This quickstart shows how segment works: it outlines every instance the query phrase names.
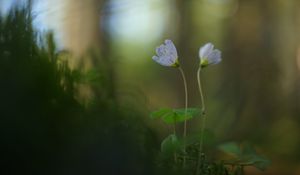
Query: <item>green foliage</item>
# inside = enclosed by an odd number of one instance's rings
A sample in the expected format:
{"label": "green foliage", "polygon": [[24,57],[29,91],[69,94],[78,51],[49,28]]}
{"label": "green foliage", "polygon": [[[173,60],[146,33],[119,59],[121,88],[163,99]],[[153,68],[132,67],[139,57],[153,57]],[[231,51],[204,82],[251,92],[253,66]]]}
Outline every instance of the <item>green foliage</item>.
{"label": "green foliage", "polygon": [[229,143],[225,143],[219,146],[219,149],[224,152],[228,154],[233,155],[239,157],[240,157],[242,153],[240,147],[237,143],[233,142],[227,142]]}
{"label": "green foliage", "polygon": [[270,164],[270,161],[263,156],[259,155],[253,147],[248,143],[244,143],[240,145],[234,142],[230,142],[220,145],[219,148],[220,150],[234,157],[235,158],[227,163],[235,165],[248,166],[253,166],[261,170],[265,170]]}
{"label": "green foliage", "polygon": [[80,71],[76,70],[75,70],[74,74],[75,82],[81,84],[90,84],[96,85],[104,81],[104,76],[105,75],[101,74],[101,71],[96,69],[91,69],[85,72]]}
{"label": "green foliage", "polygon": [[[170,135],[161,142],[161,152],[164,158],[162,161],[163,167],[170,167],[172,171],[167,172],[170,174],[195,174],[193,173],[204,175],[225,175],[229,174],[236,175],[240,175],[244,174],[244,166],[253,166],[263,171],[271,162],[262,156],[258,155],[254,148],[247,144],[239,145],[234,142],[230,142],[220,145],[218,148],[224,152],[234,157],[234,159],[226,162],[215,163],[215,162],[207,161],[204,152],[200,154],[201,148],[200,149],[201,141],[206,145],[211,145],[215,142],[213,133],[208,130],[204,130],[203,133],[190,134],[185,137],[181,138],[174,134]],[[175,125],[186,120],[190,120],[201,113],[200,109],[196,108],[178,109],[163,108],[153,112],[149,115],[153,119],[160,119],[166,123]],[[230,169],[226,168],[229,164],[233,167]]]}
{"label": "green foliage", "polygon": [[[202,138],[204,145],[212,146],[215,142],[215,137],[212,131],[205,129],[203,133],[190,134],[183,138],[178,138],[178,136],[174,134],[170,135],[163,140],[161,144],[161,155],[163,159],[160,160],[160,165],[164,167],[161,174],[196,174],[205,175],[244,175],[244,166],[253,166],[261,170],[265,170],[270,164],[270,161],[257,153],[251,145],[246,143],[239,145],[234,142],[229,142],[218,146],[218,149],[232,156],[233,159],[226,161],[216,162],[218,161],[208,161],[204,153],[199,154],[201,150],[199,146]],[[162,108],[162,109],[152,112],[150,116],[153,119],[161,119],[168,124],[174,124],[176,128],[177,122],[181,122],[190,119],[199,114],[201,110],[194,108],[188,108],[187,112],[183,109],[178,109]]]}
{"label": "green foliage", "polygon": [[173,124],[183,122],[186,120],[189,120],[197,116],[201,113],[201,110],[198,108],[187,108],[187,110],[185,110],[185,108],[178,109],[162,108],[162,109],[152,112],[150,115],[151,118],[154,119],[160,118],[161,119],[166,123],[169,124]]}
{"label": "green foliage", "polygon": [[183,145],[182,146],[182,142],[180,142],[176,135],[172,134],[170,135],[163,140],[161,144],[161,152],[166,156],[170,156],[174,154],[175,153],[180,151]]}
{"label": "green foliage", "polygon": [[[5,18],[0,17],[0,125],[1,150],[6,150],[1,153],[1,164],[4,168],[0,169],[0,174],[52,174],[107,174],[153,174],[153,161],[155,153],[159,151],[154,134],[141,119],[141,113],[137,112],[134,106],[130,111],[123,108],[107,95],[114,88],[108,82],[109,74],[103,74],[101,69],[101,76],[93,70],[83,73],[79,70],[71,70],[66,60],[61,60],[55,45],[53,34],[41,35],[41,41],[37,41],[38,35],[32,28],[32,20],[29,9],[18,7],[10,12]],[[90,106],[86,107],[76,98],[76,86],[82,82],[77,81],[82,74],[84,74],[85,83],[93,89],[101,88],[96,94]]]}
{"label": "green foliage", "polygon": [[[189,134],[185,139],[183,138],[177,138],[179,137],[174,134],[171,134],[164,139],[161,144],[161,151],[165,156],[169,156],[173,154],[173,153],[177,153],[182,154],[184,145],[188,146],[186,147],[197,145],[200,141],[201,137],[201,133],[197,133],[195,134]],[[214,135],[211,131],[207,130],[205,130],[203,136],[203,140],[206,145],[210,145],[210,144],[214,143],[215,139],[214,140]],[[194,155],[189,155],[192,156]]]}

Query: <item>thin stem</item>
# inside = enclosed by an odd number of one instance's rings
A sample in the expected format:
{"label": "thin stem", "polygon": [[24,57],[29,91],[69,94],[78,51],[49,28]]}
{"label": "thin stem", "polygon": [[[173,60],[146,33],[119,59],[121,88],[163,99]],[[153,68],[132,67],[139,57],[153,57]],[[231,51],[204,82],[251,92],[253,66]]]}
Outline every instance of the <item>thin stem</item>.
{"label": "thin stem", "polygon": [[204,98],[202,90],[201,81],[200,77],[201,67],[199,67],[197,73],[197,78],[199,91],[201,99],[202,111],[202,113],[205,113],[205,107]]}
{"label": "thin stem", "polygon": [[[185,143],[187,132],[187,122],[186,118],[187,112],[188,102],[188,98],[187,85],[185,75],[183,70],[180,66],[179,69],[181,73],[183,80],[185,92],[185,114],[184,129],[183,135],[184,141],[184,153],[186,149],[186,147]],[[185,163],[186,161],[185,156],[184,156],[183,160],[183,164],[185,167]]]}
{"label": "thin stem", "polygon": [[173,128],[173,134],[176,135],[176,123],[174,123]]}
{"label": "thin stem", "polygon": [[206,119],[205,105],[203,92],[202,89],[200,75],[201,70],[201,66],[200,66],[197,72],[197,75],[198,87],[201,99],[202,111],[202,116],[203,120],[202,121],[201,132],[200,143],[199,150],[197,170],[196,174],[200,173],[199,172],[201,162],[199,161],[201,161],[201,157],[203,150],[203,140],[205,127]]}
{"label": "thin stem", "polygon": [[200,66],[197,72],[197,77],[199,92],[201,97],[202,111],[202,118],[203,118],[201,130],[200,145],[200,149],[199,153],[201,154],[202,153],[203,145],[203,138],[206,121],[206,115],[205,106],[204,97],[202,89],[200,76],[201,68]]}

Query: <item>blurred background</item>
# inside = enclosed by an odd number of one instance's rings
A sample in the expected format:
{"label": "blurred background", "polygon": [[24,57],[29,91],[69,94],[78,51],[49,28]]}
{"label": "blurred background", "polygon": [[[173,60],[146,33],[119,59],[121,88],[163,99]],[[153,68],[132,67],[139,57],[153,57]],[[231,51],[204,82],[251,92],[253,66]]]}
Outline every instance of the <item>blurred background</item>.
{"label": "blurred background", "polygon": [[[123,0],[0,0],[0,91],[0,117],[2,164],[6,166],[4,173],[21,171],[33,174],[98,174],[105,171],[109,174],[155,174],[155,160],[154,156],[159,150],[159,142],[170,132],[170,128],[159,121],[149,120],[149,112],[162,107],[184,107],[184,87],[178,70],[161,66],[152,61],[155,50],[166,39],[173,40],[177,48],[180,62],[187,75],[189,95],[189,106],[194,107],[200,106],[200,97],[197,90],[196,73],[199,61],[198,50],[204,43],[211,42],[222,51],[222,63],[203,70],[202,77],[208,116],[208,128],[214,131],[219,142],[235,140],[240,142],[248,141],[254,144],[258,150],[272,161],[272,165],[264,172],[249,168],[245,174],[300,174],[300,42],[300,1],[295,0]],[[200,119],[189,123],[189,132],[199,129]]]}

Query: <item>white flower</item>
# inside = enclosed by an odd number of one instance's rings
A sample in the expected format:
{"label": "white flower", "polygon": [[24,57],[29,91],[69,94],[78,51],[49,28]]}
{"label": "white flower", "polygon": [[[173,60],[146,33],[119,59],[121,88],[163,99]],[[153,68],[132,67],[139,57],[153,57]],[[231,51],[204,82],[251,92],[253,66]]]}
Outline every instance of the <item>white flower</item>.
{"label": "white flower", "polygon": [[165,40],[165,44],[163,44],[156,48],[156,52],[157,56],[153,56],[152,59],[158,63],[164,66],[175,67],[179,67],[178,57],[176,48],[172,41],[170,40]]}
{"label": "white flower", "polygon": [[210,43],[207,43],[199,49],[200,65],[201,67],[205,67],[209,65],[219,64],[218,63],[222,61],[221,56],[221,51],[217,49],[214,49],[214,45]]}

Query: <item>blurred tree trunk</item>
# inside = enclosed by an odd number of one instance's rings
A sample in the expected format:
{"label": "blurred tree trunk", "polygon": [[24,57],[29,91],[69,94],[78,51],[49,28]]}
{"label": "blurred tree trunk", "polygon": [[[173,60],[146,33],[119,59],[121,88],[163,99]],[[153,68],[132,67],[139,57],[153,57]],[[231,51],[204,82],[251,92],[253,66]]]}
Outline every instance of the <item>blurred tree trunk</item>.
{"label": "blurred tree trunk", "polygon": [[[234,109],[234,115],[225,116],[220,122],[228,123],[226,134],[228,138],[236,138],[241,139],[246,138],[257,143],[274,143],[274,145],[281,145],[268,148],[276,153],[280,152],[289,155],[294,152],[299,144],[299,139],[292,135],[287,137],[283,137],[282,127],[287,127],[291,133],[297,132],[299,126],[295,121],[299,113],[299,102],[297,94],[299,94],[299,89],[295,90],[299,85],[299,73],[297,70],[297,44],[297,35],[297,23],[296,18],[298,11],[298,7],[296,1],[263,1],[255,0],[251,1],[243,0],[239,0],[239,8],[235,17],[232,22],[232,28],[228,38],[229,48],[226,58],[224,70],[224,86],[222,95],[224,100],[224,108]],[[256,132],[261,134],[252,135],[253,130],[250,128],[255,128]]]}
{"label": "blurred tree trunk", "polygon": [[[254,1],[240,0],[239,3],[239,8],[232,22],[232,28],[229,37],[228,36],[229,50],[226,61],[226,66],[224,70],[224,98],[230,106],[226,105],[227,107],[233,109],[236,115],[228,116],[223,120],[231,121],[228,126],[228,131],[231,131],[233,136],[241,137],[250,134],[249,126],[256,126],[256,129],[260,129],[263,130],[265,125],[274,114],[273,108],[278,106],[278,98],[273,95],[277,93],[278,79],[278,65],[272,53],[271,43],[272,41],[272,25],[270,22],[270,13],[267,8],[267,1],[253,0]],[[263,135],[258,136],[263,138]]]}
{"label": "blurred tree trunk", "polygon": [[272,12],[273,21],[276,22],[274,28],[274,43],[278,43],[272,47],[274,47],[273,54],[277,61],[280,66],[281,77],[280,78],[281,85],[278,89],[280,90],[281,98],[288,102],[281,106],[285,110],[284,114],[291,116],[297,116],[297,113],[294,113],[295,109],[299,107],[297,95],[297,89],[295,92],[295,89],[299,83],[299,73],[300,67],[299,62],[299,44],[298,40],[300,35],[298,34],[299,28],[299,8],[300,2],[295,0],[289,1],[276,0],[271,4],[273,5]]}
{"label": "blurred tree trunk", "polygon": [[92,48],[100,48],[101,45],[100,40],[101,35],[100,28],[100,14],[101,0],[84,0],[86,1],[78,0],[65,0],[65,4],[64,23],[63,28],[64,32],[63,37],[64,35],[64,46],[75,55],[76,59],[69,60],[72,67],[87,69],[94,66],[94,60],[86,60],[88,59],[83,60],[82,56],[89,50]]}
{"label": "blurred tree trunk", "polygon": [[111,60],[110,38],[109,34],[105,30],[108,17],[106,14],[103,14],[103,4],[110,2],[107,0],[88,0],[84,1],[80,0],[65,0],[65,4],[64,23],[63,27],[64,33],[64,47],[71,52],[72,56],[69,62],[71,67],[85,72],[95,70],[102,77],[101,86],[94,86],[90,84],[86,85],[78,85],[79,98],[84,101],[88,101],[92,98],[97,97],[115,99],[114,92],[114,71],[113,64]]}

